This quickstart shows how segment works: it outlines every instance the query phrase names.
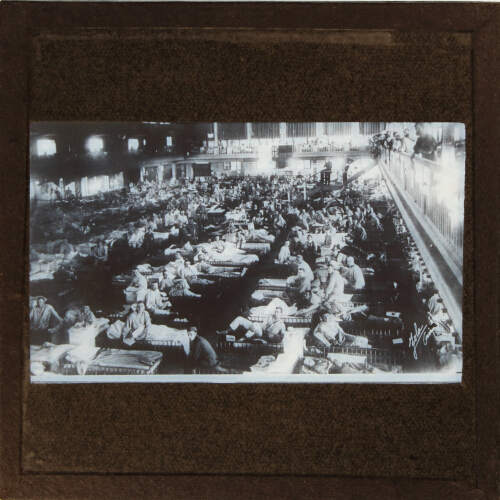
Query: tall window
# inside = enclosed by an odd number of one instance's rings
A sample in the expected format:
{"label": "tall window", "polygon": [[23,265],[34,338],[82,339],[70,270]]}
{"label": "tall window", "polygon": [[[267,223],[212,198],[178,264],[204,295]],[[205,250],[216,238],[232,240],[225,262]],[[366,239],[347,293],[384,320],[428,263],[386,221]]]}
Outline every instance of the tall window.
{"label": "tall window", "polygon": [[316,122],[311,123],[287,123],[286,125],[287,133],[287,137],[292,138],[316,138]]}
{"label": "tall window", "polygon": [[251,123],[252,130],[252,134],[253,138],[260,139],[279,139],[280,135],[279,127],[279,123]]}
{"label": "tall window", "polygon": [[246,123],[218,123],[218,136],[219,140],[246,140],[247,136],[246,127]]}
{"label": "tall window", "polygon": [[46,139],[39,139],[37,142],[37,151],[39,156],[48,156],[52,155],[56,153],[56,144],[54,140]]}

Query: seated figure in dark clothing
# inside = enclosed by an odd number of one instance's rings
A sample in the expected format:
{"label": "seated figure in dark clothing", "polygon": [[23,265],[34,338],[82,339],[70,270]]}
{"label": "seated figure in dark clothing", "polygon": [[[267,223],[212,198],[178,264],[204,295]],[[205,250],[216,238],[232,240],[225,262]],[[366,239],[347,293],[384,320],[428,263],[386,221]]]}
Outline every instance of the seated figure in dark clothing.
{"label": "seated figure in dark clothing", "polygon": [[190,341],[190,347],[189,354],[186,360],[186,372],[190,373],[197,368],[208,368],[223,373],[229,373],[229,371],[220,366],[220,363],[213,348],[207,340],[202,337],[198,336],[196,327],[191,327],[188,332],[188,336]]}

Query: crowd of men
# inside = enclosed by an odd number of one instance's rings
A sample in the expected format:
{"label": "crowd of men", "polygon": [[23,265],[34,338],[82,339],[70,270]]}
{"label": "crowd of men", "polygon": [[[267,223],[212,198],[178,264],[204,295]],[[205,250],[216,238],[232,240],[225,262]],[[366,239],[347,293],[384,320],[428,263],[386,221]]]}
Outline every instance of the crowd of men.
{"label": "crowd of men", "polygon": [[[45,223],[32,228],[32,242],[55,239],[59,234],[69,235],[61,243],[59,253],[70,254],[81,241],[94,240],[90,253],[82,258],[85,263],[122,272],[132,270],[132,278],[125,291],[135,296],[135,302],[129,306],[121,334],[123,343],[131,345],[138,332],[152,324],[165,324],[177,314],[172,299],[203,299],[202,295],[190,290],[194,283],[201,283],[212,274],[223,271],[231,274],[235,269],[214,266],[219,253],[225,255],[224,260],[237,260],[246,256],[247,241],[273,242],[272,258],[276,265],[291,270],[286,282],[286,295],[303,316],[317,314],[321,320],[309,339],[312,343],[327,346],[343,341],[346,335],[338,325],[339,321],[364,316],[363,308],[348,310],[339,303],[345,293],[360,293],[365,287],[365,278],[358,263],[360,259],[371,264],[384,263],[383,247],[377,248],[376,239],[369,242],[368,234],[383,234],[385,220],[391,217],[391,207],[383,214],[362,198],[362,184],[357,182],[325,201],[304,199],[304,186],[317,180],[315,176],[273,176],[252,178],[196,178],[173,182],[141,182],[130,189],[101,195],[95,203],[107,205],[109,211],[98,216],[76,199],[67,200],[40,215]],[[32,297],[30,313],[31,340],[35,345],[48,341],[60,343],[60,333],[76,325],[90,325],[96,319],[88,305],[80,305],[60,315],[45,297]],[[241,331],[241,340],[280,343],[286,331],[282,318],[283,308],[279,306],[261,323],[249,321],[248,314],[237,315],[227,328],[217,333],[225,335]],[[436,145],[417,123],[417,142],[413,141],[405,129],[403,135],[385,133],[372,138],[372,146],[431,156],[435,154]],[[189,333],[192,343],[190,362],[204,363],[215,369],[222,369],[212,345],[192,328]],[[167,264],[153,267],[163,275],[158,281],[148,282],[139,265],[171,255]],[[104,222],[107,232],[119,232],[122,236],[107,241],[102,234]],[[33,244],[29,253],[33,264],[40,256]],[[223,222],[215,222],[214,217],[222,213],[232,215]]]}

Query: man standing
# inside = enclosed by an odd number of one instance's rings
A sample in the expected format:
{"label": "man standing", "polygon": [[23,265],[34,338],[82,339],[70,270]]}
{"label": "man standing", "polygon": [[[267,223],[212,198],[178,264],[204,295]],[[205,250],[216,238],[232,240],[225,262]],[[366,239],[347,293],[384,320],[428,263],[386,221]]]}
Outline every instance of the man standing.
{"label": "man standing", "polygon": [[155,240],[153,230],[151,226],[147,229],[146,235],[145,233],[142,246],[146,254],[146,256],[150,256],[154,254],[155,248]]}
{"label": "man standing", "polygon": [[[47,304],[47,299],[41,296],[36,298],[36,302],[30,313],[30,322],[31,342],[36,345],[42,344],[48,340],[49,334],[51,341],[55,340],[54,335],[58,329],[62,321],[62,319],[51,305]],[[50,324],[53,317],[58,322],[56,326],[50,329]]]}
{"label": "man standing", "polygon": [[414,150],[414,146],[415,142],[410,136],[410,134],[409,129],[405,129],[403,133],[403,137],[402,141],[401,152],[407,153],[408,154],[412,154]]}
{"label": "man standing", "polygon": [[331,179],[330,180],[332,168],[332,164],[329,158],[326,158],[326,162],[325,163],[323,173],[322,171],[323,183],[326,185],[330,185]]}
{"label": "man standing", "polygon": [[415,156],[415,155],[419,154],[425,159],[436,162],[436,152],[438,144],[435,138],[430,134],[426,132],[425,128],[424,123],[415,123],[416,134],[418,137],[416,142],[414,146],[414,150],[411,156],[412,160]]}

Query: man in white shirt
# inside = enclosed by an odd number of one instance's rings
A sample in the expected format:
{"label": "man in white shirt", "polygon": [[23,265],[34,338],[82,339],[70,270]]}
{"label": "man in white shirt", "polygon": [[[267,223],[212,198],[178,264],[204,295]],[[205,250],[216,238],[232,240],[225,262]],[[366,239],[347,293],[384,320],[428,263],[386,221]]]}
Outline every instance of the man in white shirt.
{"label": "man in white shirt", "polygon": [[146,278],[140,273],[138,269],[133,269],[133,278],[129,286],[125,290],[125,292],[131,292],[131,293],[135,292],[137,295],[137,300],[143,300],[145,296],[148,287],[148,283]]}
{"label": "man in white shirt", "polygon": [[297,264],[298,270],[303,269],[304,271],[305,277],[311,282],[315,281],[314,280],[314,274],[311,269],[311,268],[307,262],[305,262],[302,255],[298,255],[297,258]]}
{"label": "man in white shirt", "polygon": [[147,290],[144,301],[146,310],[150,315],[157,316],[163,316],[170,315],[170,310],[167,308],[171,305],[167,298],[163,297],[159,289],[157,282],[152,282],[149,289]]}
{"label": "man in white shirt", "polygon": [[339,299],[344,293],[344,281],[338,270],[336,270],[332,264],[329,264],[328,269],[327,288],[326,286],[325,296],[329,299]]}
{"label": "man in white shirt", "polygon": [[142,231],[138,228],[136,228],[134,232],[130,237],[128,243],[129,241],[129,246],[133,248],[140,248],[142,245],[144,238],[144,232]]}
{"label": "man in white shirt", "polygon": [[132,345],[138,339],[142,339],[146,337],[146,330],[151,324],[150,314],[145,310],[145,306],[144,302],[140,301],[137,304],[137,309],[132,311],[129,315],[122,329],[122,339],[125,344]]}

